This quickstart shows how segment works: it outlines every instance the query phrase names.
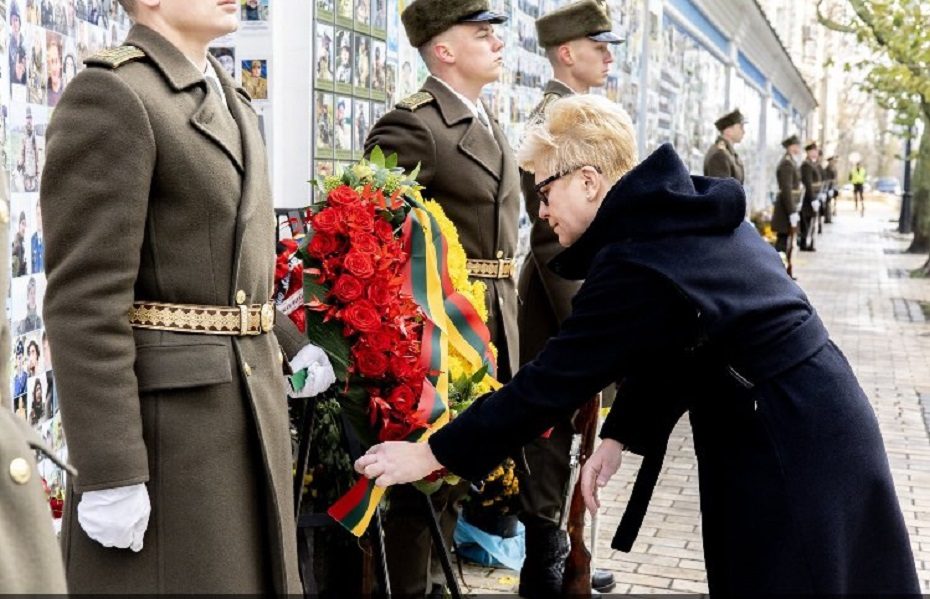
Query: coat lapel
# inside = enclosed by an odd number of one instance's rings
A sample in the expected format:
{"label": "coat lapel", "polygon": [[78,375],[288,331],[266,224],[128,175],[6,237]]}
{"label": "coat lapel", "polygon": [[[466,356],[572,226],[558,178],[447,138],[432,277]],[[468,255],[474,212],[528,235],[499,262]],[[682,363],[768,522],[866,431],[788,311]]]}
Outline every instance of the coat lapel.
{"label": "coat lapel", "polygon": [[459,98],[455,95],[447,85],[433,77],[429,77],[422,88],[431,94],[435,99],[443,119],[447,125],[452,126],[465,121],[469,121],[469,125],[458,143],[458,147],[461,152],[489,172],[496,180],[500,181],[502,164],[502,149],[498,142],[476,118],[469,107]]}
{"label": "coat lapel", "polygon": [[199,106],[190,119],[192,126],[198,131],[217,145],[232,161],[241,174],[244,169],[240,133],[237,129],[237,123],[233,122],[227,114],[223,114],[224,108],[218,94],[207,84],[207,89]]}

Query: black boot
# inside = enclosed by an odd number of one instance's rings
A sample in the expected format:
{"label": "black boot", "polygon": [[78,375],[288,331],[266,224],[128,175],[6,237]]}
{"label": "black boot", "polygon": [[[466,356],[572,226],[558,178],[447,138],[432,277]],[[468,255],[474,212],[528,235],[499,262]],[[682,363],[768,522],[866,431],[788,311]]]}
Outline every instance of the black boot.
{"label": "black boot", "polygon": [[595,569],[592,574],[592,590],[599,593],[608,593],[616,587],[616,583],[614,574],[608,571],[600,569]]}
{"label": "black boot", "polygon": [[555,527],[528,527],[526,529],[526,558],[520,573],[519,595],[527,599],[547,599],[561,596],[564,566],[568,553],[568,541],[566,533]]}

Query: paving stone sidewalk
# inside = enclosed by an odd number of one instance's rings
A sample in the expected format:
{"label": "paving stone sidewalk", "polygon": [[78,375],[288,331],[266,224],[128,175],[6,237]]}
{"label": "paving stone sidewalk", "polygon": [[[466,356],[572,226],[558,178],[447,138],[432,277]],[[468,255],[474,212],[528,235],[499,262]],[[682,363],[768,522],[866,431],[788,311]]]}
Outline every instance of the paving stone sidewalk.
{"label": "paving stone sidewalk", "polygon": [[[920,266],[927,257],[900,253],[908,246],[908,238],[896,233],[897,203],[891,198],[869,200],[864,218],[853,212],[852,201],[843,197],[833,224],[825,225],[815,253],[796,253],[796,275],[829,329],[831,336],[849,358],[875,409],[883,433],[897,489],[910,535],[924,594],[930,592],[930,368],[930,280],[906,278],[908,272]],[[638,456],[626,456],[620,472],[603,492],[596,566],[614,571],[619,585],[613,593],[706,593],[698,498],[697,469],[688,421],[685,417],[675,429],[660,480],[636,544],[630,554],[613,551],[608,545],[625,507],[640,463]],[[473,594],[516,594],[518,579],[516,571],[465,566],[465,580]]]}

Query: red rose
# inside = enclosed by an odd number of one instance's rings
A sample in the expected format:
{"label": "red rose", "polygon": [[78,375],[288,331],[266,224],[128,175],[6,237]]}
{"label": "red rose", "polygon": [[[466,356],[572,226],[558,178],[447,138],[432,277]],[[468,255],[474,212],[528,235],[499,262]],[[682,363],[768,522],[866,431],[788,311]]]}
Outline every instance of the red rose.
{"label": "red rose", "polygon": [[331,205],[340,206],[347,206],[359,202],[360,198],[356,191],[352,188],[346,185],[342,185],[332,190],[328,195],[327,200]]}
{"label": "red rose", "polygon": [[418,360],[394,356],[391,360],[390,368],[393,376],[398,379],[403,380],[409,379],[412,375],[419,368]]}
{"label": "red rose", "polygon": [[359,278],[364,279],[370,278],[375,273],[374,263],[371,256],[355,251],[350,251],[346,256],[343,265],[346,270],[353,275]]}
{"label": "red rose", "polygon": [[333,295],[339,300],[344,303],[350,303],[360,298],[364,292],[364,288],[361,282],[356,278],[350,275],[342,275],[337,279],[332,291]]}
{"label": "red rose", "polygon": [[376,351],[386,352],[391,350],[395,344],[394,334],[381,329],[370,334],[365,335],[364,341],[367,346]]}
{"label": "red rose", "polygon": [[381,255],[381,245],[375,236],[366,233],[351,234],[351,244],[352,250],[365,254],[374,255]]}
{"label": "red rose", "polygon": [[418,399],[412,388],[406,385],[399,385],[392,390],[388,398],[388,402],[392,407],[392,409],[405,413],[411,412],[415,410],[418,404]]}
{"label": "red rose", "polygon": [[308,247],[308,253],[312,256],[318,258],[322,258],[336,251],[339,246],[339,241],[333,236],[329,234],[321,232],[316,232],[312,238]]}
{"label": "red rose", "polygon": [[355,231],[360,231],[369,232],[373,230],[374,226],[374,218],[371,207],[360,206],[352,206],[347,209],[345,215],[345,223],[348,228]]}
{"label": "red rose", "polygon": [[368,289],[368,299],[376,305],[383,306],[387,306],[397,299],[396,293],[394,293],[387,287],[379,285],[371,285]]}
{"label": "red rose", "polygon": [[338,210],[327,208],[316,214],[311,220],[311,224],[314,231],[333,234],[339,232],[341,228],[341,218]]}
{"label": "red rose", "polygon": [[380,218],[376,220],[374,227],[374,232],[377,237],[383,241],[386,242],[394,240],[394,234],[393,229],[390,223]]}
{"label": "red rose", "polygon": [[360,300],[352,303],[343,311],[343,318],[344,322],[357,331],[364,333],[372,333],[380,329],[382,325],[380,315],[378,311],[372,303],[366,300]]}
{"label": "red rose", "polygon": [[382,376],[386,373],[388,366],[388,360],[384,353],[363,348],[355,353],[355,361],[358,372],[364,377],[373,378],[378,378]]}
{"label": "red rose", "polygon": [[408,423],[392,419],[388,419],[384,423],[378,435],[379,441],[384,442],[389,441],[404,440],[416,429]]}

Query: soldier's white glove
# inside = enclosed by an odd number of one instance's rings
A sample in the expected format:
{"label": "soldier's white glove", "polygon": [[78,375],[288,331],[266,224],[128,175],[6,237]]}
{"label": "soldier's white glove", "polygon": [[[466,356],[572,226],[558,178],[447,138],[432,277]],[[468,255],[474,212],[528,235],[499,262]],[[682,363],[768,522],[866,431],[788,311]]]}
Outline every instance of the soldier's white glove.
{"label": "soldier's white glove", "polygon": [[817,200],[813,200],[812,203],[812,207],[815,212],[818,212],[820,209],[821,203],[819,199]]}
{"label": "soldier's white glove", "polygon": [[335,374],[328,357],[322,349],[312,344],[308,344],[300,350],[290,363],[291,371],[296,374],[306,370],[306,379],[303,387],[298,389],[292,383],[290,396],[296,398],[303,398],[314,397],[329,388],[336,380]]}
{"label": "soldier's white glove", "polygon": [[143,538],[147,528],[151,512],[150,500],[144,483],[118,488],[84,492],[77,509],[79,523],[88,536],[105,547],[128,548],[135,552],[141,551],[143,547]]}
{"label": "soldier's white glove", "polygon": [[800,219],[800,214],[796,212],[789,215],[789,220],[791,227],[796,227],[799,225]]}

